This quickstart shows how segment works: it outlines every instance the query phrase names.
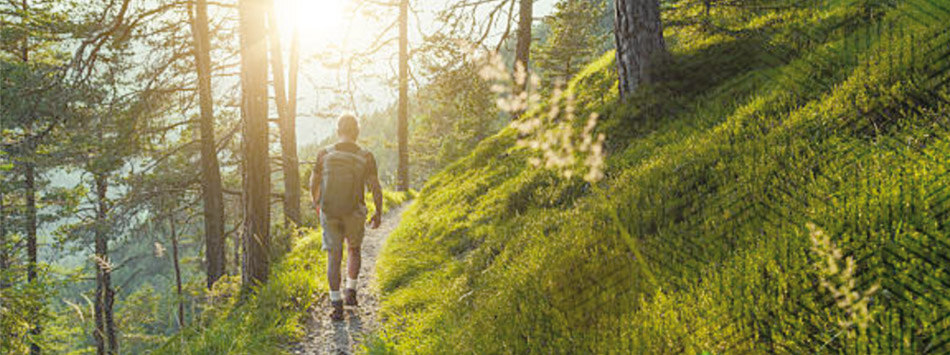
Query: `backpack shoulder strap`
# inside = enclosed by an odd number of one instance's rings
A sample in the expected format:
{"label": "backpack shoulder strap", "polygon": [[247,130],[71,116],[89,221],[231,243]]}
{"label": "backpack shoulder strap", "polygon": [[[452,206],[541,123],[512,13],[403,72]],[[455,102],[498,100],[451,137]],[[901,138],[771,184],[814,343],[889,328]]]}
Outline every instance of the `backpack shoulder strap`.
{"label": "backpack shoulder strap", "polygon": [[323,166],[325,162],[326,157],[330,152],[330,148],[333,148],[331,147],[326,147],[321,149],[320,149],[317,154],[316,158],[313,162],[315,167],[315,169],[323,169]]}
{"label": "backpack shoulder strap", "polygon": [[357,152],[354,152],[365,160],[363,161],[369,161],[372,157],[372,153],[368,150],[360,146],[357,146],[358,150]]}

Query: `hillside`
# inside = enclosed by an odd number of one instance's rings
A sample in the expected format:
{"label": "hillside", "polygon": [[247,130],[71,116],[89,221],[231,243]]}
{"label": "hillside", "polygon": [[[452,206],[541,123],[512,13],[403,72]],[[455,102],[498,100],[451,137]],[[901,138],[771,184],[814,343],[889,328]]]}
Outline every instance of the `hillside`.
{"label": "hillside", "polygon": [[[386,245],[377,266],[383,298],[381,316],[386,325],[371,350],[413,353],[523,353],[532,352],[655,353],[950,352],[950,294],[947,171],[948,33],[943,32],[950,14],[945,2],[911,1],[901,2],[839,1],[818,10],[806,7],[744,13],[744,20],[704,30],[697,23],[677,22],[678,10],[671,10],[665,34],[675,59],[661,85],[643,89],[625,104],[617,104],[613,54],[607,53],[569,83],[582,113],[599,112],[603,120],[597,130],[606,133],[609,156],[605,180],[593,185],[530,167],[526,162],[534,153],[516,145],[516,132],[510,128],[482,142],[476,150],[429,180]],[[547,107],[537,107],[526,115],[542,114]]]}

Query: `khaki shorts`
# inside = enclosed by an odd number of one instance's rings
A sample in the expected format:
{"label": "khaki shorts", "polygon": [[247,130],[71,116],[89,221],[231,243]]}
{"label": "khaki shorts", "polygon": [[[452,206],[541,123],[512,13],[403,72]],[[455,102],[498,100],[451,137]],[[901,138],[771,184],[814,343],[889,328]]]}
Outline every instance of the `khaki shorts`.
{"label": "khaki shorts", "polygon": [[361,246],[365,231],[367,211],[366,206],[360,206],[349,216],[341,217],[330,217],[325,214],[321,213],[320,218],[323,229],[323,251],[338,250],[342,250],[343,240],[345,237],[348,247],[357,247]]}

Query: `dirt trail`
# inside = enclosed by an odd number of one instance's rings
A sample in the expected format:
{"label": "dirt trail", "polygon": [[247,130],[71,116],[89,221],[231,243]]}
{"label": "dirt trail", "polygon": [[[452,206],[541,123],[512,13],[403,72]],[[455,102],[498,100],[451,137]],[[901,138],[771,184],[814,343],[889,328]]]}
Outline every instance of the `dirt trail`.
{"label": "dirt trail", "polygon": [[[375,279],[375,265],[377,257],[386,239],[399,223],[403,211],[408,203],[389,211],[384,217],[381,226],[376,230],[367,228],[362,247],[362,259],[360,275],[358,279],[358,307],[347,306],[345,310],[345,320],[340,322],[334,322],[329,319],[330,303],[327,294],[322,295],[315,309],[311,310],[311,316],[307,323],[308,333],[304,339],[291,347],[291,353],[296,354],[350,354],[355,353],[362,339],[363,335],[368,334],[375,328],[379,299],[374,285]],[[345,258],[343,268],[345,272]]]}

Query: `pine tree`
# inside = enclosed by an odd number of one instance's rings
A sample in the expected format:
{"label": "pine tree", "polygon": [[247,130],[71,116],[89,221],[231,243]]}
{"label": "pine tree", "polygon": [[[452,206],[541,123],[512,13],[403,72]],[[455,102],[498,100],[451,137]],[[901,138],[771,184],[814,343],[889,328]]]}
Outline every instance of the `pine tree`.
{"label": "pine tree", "polygon": [[281,155],[281,166],[283,173],[284,191],[283,204],[285,220],[295,225],[300,225],[300,201],[301,189],[299,167],[297,153],[295,113],[291,111],[291,105],[287,96],[287,88],[285,83],[283,58],[277,18],[273,0],[270,0],[268,12],[268,37],[270,45],[270,54],[271,70],[273,77],[273,85],[278,116],[278,126],[280,135]]}
{"label": "pine tree", "polygon": [[193,43],[198,85],[198,92],[200,111],[198,127],[200,134],[201,174],[207,268],[207,287],[210,288],[225,272],[224,208],[222,186],[214,129],[214,113],[211,78],[210,42],[208,26],[207,0],[196,0],[193,5],[193,9],[189,9],[189,18],[194,39]]}
{"label": "pine tree", "polygon": [[[61,144],[52,139],[67,113],[68,102],[76,95],[62,77],[66,63],[62,37],[69,33],[71,22],[66,15],[68,7],[46,1],[19,0],[1,4],[3,34],[0,38],[0,77],[3,81],[0,102],[0,121],[3,129],[2,144],[4,162],[0,168],[3,174],[0,203],[4,213],[0,234],[0,289],[10,285],[16,278],[9,274],[18,256],[7,235],[14,233],[24,235],[26,244],[26,291],[36,294],[28,299],[29,309],[14,310],[25,314],[30,323],[28,342],[31,354],[39,354],[41,349],[39,342],[42,332],[41,316],[45,307],[42,289],[39,232],[44,222],[61,217],[50,213],[44,204],[44,193],[48,191],[47,173],[53,166],[56,155],[62,153]],[[7,212],[17,215],[7,220]]]}
{"label": "pine tree", "polygon": [[268,139],[267,50],[267,34],[265,24],[265,17],[268,8],[266,0],[241,0],[239,4],[242,68],[242,112],[244,119],[244,226],[243,241],[244,259],[242,276],[244,288],[262,284],[266,281],[269,270],[268,250],[269,246],[270,199],[270,179]]}
{"label": "pine tree", "polygon": [[586,0],[562,0],[555,5],[555,12],[544,19],[544,23],[549,27],[549,32],[544,42],[535,48],[535,56],[537,64],[545,81],[546,87],[558,79],[568,80],[588,63],[596,55],[604,38],[598,25],[603,15],[605,7],[605,2],[601,0],[596,1]]}

